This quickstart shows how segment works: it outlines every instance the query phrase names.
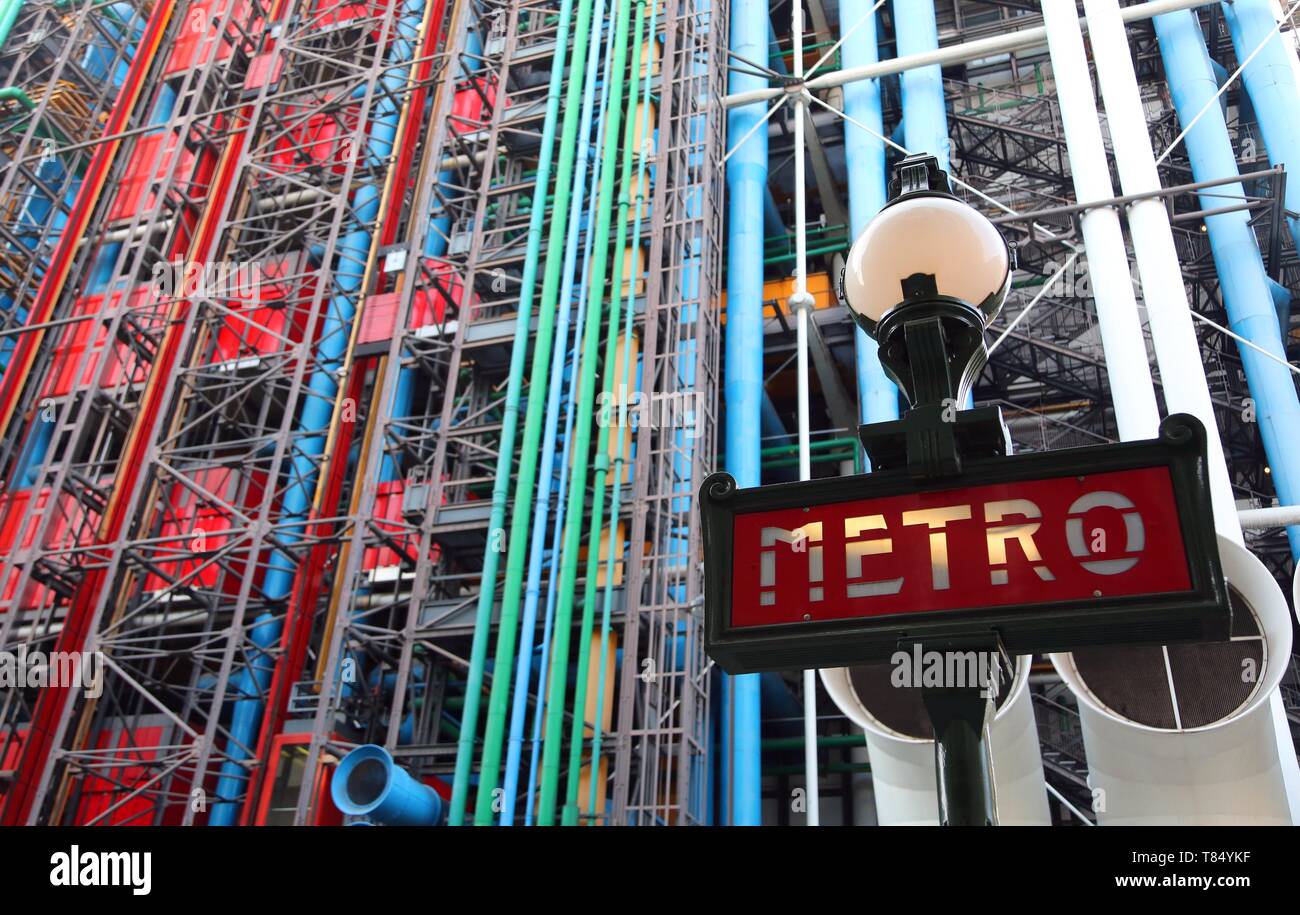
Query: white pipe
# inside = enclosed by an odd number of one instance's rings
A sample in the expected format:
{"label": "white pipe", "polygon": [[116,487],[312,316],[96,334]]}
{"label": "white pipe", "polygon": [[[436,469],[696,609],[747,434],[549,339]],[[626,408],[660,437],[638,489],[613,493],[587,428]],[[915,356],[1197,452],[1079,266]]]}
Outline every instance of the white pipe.
{"label": "white pipe", "polygon": [[[1243,542],[1216,420],[1164,199],[1152,197],[1129,204],[1127,214],[1153,343],[1162,378],[1176,382],[1164,385],[1167,411],[1188,413],[1200,419],[1207,432],[1211,490],[1218,533],[1238,543]],[[1118,0],[1084,0],[1094,58],[1106,64],[1095,68],[1104,100],[1114,154],[1125,196],[1161,191],[1160,183]]]}
{"label": "white pipe", "polygon": [[[1248,822],[1290,821],[1289,807],[1299,795],[1300,775],[1275,686],[1257,692],[1257,704],[1197,733],[1161,731],[1123,720],[1091,699],[1068,654],[1052,658],[1080,701],[1085,743],[1095,787],[1108,793],[1107,811],[1099,811],[1099,822]],[[1157,360],[1164,379],[1167,410],[1197,415],[1207,430],[1211,492],[1217,533],[1226,544],[1223,555],[1244,553],[1242,535],[1167,212],[1161,199],[1151,197],[1129,204],[1128,218]],[[1085,10],[1115,157],[1124,195],[1148,194],[1161,188],[1120,8],[1115,0],[1085,0]],[[1070,130],[1071,118],[1079,113],[1095,126],[1097,115],[1072,0],[1045,6],[1068,149],[1076,179],[1085,161],[1099,157],[1098,143],[1085,145]],[[1266,577],[1254,583],[1256,602],[1287,622],[1273,626],[1290,643],[1290,628],[1282,598]],[[1225,786],[1224,766],[1243,766],[1255,774],[1239,793]],[[1135,366],[1112,364],[1107,341],[1107,365],[1112,391],[1127,392],[1125,378]],[[1123,438],[1131,399],[1123,395],[1114,401]],[[1267,648],[1274,659],[1288,656],[1274,640]],[[1068,55],[1056,49],[1078,44]],[[1237,557],[1232,561],[1243,568],[1250,563]]]}
{"label": "white pipe", "polygon": [[[1160,420],[1118,212],[1111,205],[1104,205],[1085,210],[1080,220],[1118,430],[1122,441],[1155,438]],[[1114,198],[1081,32],[1073,0],[1044,0],[1042,8],[1077,202],[1082,205]]]}
{"label": "white pipe", "polygon": [[[802,91],[794,100],[795,239],[796,249],[794,288],[788,305],[797,315],[797,381],[798,445],[800,480],[811,480],[808,342],[808,311],[814,304],[806,285],[806,214],[805,99]],[[820,826],[817,739],[816,675],[813,669],[803,670],[805,773],[807,799],[807,826]],[[802,2],[796,0],[792,4],[793,67],[795,79],[803,79],[803,39]]]}
{"label": "white pipe", "polygon": [[1267,529],[1285,527],[1300,524],[1300,505],[1288,505],[1254,509],[1244,509],[1237,512],[1237,517],[1241,528],[1248,529]]}
{"label": "white pipe", "polygon": [[1259,685],[1240,711],[1203,727],[1176,730],[1160,729],[1127,720],[1105,706],[1082,679],[1071,654],[1052,654],[1051,661],[1078,699],[1090,777],[1099,825],[1289,825],[1293,822],[1283,769],[1286,762],[1295,763],[1295,752],[1288,739],[1285,749],[1274,736],[1272,700],[1291,653],[1291,622],[1287,604],[1270,573],[1256,557],[1228,538],[1218,538],[1227,581],[1255,611],[1265,640],[1266,655]]}
{"label": "white pipe", "polygon": [[[912,69],[937,64],[950,66],[1046,44],[1047,34],[1045,27],[1034,27],[940,48],[936,50],[887,60],[872,64],[827,73],[809,80],[806,85],[809,90],[816,91],[841,86],[854,81],[896,74]],[[1125,8],[1122,14],[1125,22],[1140,21],[1171,12],[1208,5],[1215,0],[1153,0]],[[730,94],[723,98],[723,107],[729,109],[785,95],[784,88],[767,88]]]}
{"label": "white pipe", "polygon": [[[871,772],[856,771],[852,773],[850,782],[854,825],[868,825],[876,822],[873,779]],[[856,765],[871,764],[867,746],[852,747],[849,754],[850,761]]]}
{"label": "white pipe", "polygon": [[[821,670],[822,684],[843,713],[866,732],[878,825],[937,825],[938,818],[934,741],[895,732],[874,717],[852,685],[848,668]],[[1030,658],[1018,658],[1009,697],[997,711],[989,728],[995,800],[999,825],[1048,825],[1050,820],[1035,724],[1027,687]]]}

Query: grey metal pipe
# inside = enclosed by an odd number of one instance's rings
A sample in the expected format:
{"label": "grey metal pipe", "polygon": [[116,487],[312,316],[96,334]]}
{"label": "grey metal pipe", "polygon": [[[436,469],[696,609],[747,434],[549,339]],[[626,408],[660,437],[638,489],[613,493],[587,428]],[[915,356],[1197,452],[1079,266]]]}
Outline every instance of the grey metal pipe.
{"label": "grey metal pipe", "polygon": [[[933,65],[949,66],[1046,44],[1046,28],[1039,26],[940,48],[934,51],[895,58],[868,65],[826,73],[807,81],[806,87],[811,91],[833,88],[860,80],[896,74],[916,68]],[[1122,14],[1125,22],[1141,21],[1163,14],[1209,5],[1214,0],[1150,0],[1148,2],[1124,8]],[[752,90],[730,94],[722,98],[724,108],[730,109],[778,97],[786,93],[786,89],[778,87]]]}

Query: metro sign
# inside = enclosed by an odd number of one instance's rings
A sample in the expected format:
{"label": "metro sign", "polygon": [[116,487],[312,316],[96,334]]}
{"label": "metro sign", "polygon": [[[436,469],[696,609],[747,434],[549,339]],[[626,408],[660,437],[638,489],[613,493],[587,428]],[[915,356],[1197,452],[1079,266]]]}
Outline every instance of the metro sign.
{"label": "metro sign", "polygon": [[962,638],[994,631],[1011,653],[1062,651],[1100,643],[1192,641],[1228,637],[1229,611],[1215,540],[1206,471],[1204,431],[1195,419],[1180,415],[1167,419],[1157,440],[970,461],[961,475],[919,484],[905,469],[833,479],[738,490],[729,474],[712,474],[701,489],[706,559],[706,651],[729,672],[838,666],[888,658],[902,642]]}

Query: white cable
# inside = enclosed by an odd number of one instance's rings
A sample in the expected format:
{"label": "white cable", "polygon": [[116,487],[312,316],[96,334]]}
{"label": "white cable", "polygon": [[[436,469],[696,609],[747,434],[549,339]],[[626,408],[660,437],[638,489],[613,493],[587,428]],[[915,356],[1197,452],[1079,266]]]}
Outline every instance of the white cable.
{"label": "white cable", "polygon": [[1257,351],[1268,358],[1285,367],[1294,374],[1300,375],[1300,368],[1278,357],[1274,354],[1203,315],[1195,311],[1190,311],[1191,316],[1239,342]]}
{"label": "white cable", "polygon": [[[797,329],[798,444],[800,480],[811,480],[808,342],[808,320],[812,302],[807,290],[807,277],[805,123],[806,90],[801,89],[795,97],[794,150],[795,180],[794,184],[796,252],[794,288],[788,307],[796,313]],[[807,826],[819,826],[819,789],[815,668],[803,670],[803,690]],[[793,69],[795,80],[803,81],[803,29],[801,0],[792,0]]]}

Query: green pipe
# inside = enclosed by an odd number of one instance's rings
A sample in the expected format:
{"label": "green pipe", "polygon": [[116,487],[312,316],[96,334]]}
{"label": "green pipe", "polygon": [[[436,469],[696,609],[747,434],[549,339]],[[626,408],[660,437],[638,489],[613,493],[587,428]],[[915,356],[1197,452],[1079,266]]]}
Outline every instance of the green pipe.
{"label": "green pipe", "polygon": [[0,4],[0,49],[4,46],[7,42],[13,27],[24,3],[24,0],[3,0]]}
{"label": "green pipe", "polygon": [[592,32],[592,0],[580,0],[570,61],[554,201],[549,228],[546,261],[529,384],[523,442],[513,500],[513,509],[507,541],[508,552],[487,721],[480,766],[474,825],[490,825],[494,819],[494,793],[498,786],[512,682],[521,602],[530,534],[533,503],[550,372],[551,354],[567,232],[569,202],[578,143],[577,135],[585,78],[588,43]]}
{"label": "green pipe", "polygon": [[587,456],[590,450],[596,373],[605,283],[608,265],[610,229],[627,57],[630,0],[619,0],[616,18],[606,131],[604,136],[594,249],[588,286],[592,300],[585,317],[578,403],[576,407],[572,467],[553,630],[537,825],[554,826],[557,800],[574,593],[587,487]]}
{"label": "green pipe", "polygon": [[[594,620],[595,588],[599,562],[599,544],[604,521],[605,499],[609,473],[609,422],[600,424],[595,452],[595,476],[589,525],[580,635],[577,652],[572,724],[565,806],[562,813],[562,825],[576,825],[578,821],[577,803],[586,724],[585,709]],[[621,320],[621,295],[625,257],[635,135],[635,118],[627,117],[621,153],[616,237],[613,248],[616,253],[610,288],[610,315],[603,361],[602,395],[607,403],[615,389],[614,371]],[[632,112],[638,93],[645,0],[637,0],[631,72],[627,109]],[[615,525],[609,528],[609,553],[614,554]],[[628,276],[630,291],[634,291],[634,277]],[[591,777],[594,783],[596,775],[594,767]]]}
{"label": "green pipe", "polygon": [[16,101],[26,109],[30,111],[36,107],[34,102],[24,90],[18,87],[7,87],[0,90],[0,102],[4,102],[12,100]]}
{"label": "green pipe", "polygon": [[[806,230],[806,240],[820,239],[830,237],[838,240],[848,238],[848,226],[840,224],[821,227],[812,227]],[[794,250],[795,236],[792,232],[785,232],[764,237],[764,248],[779,248],[783,250]]]}
{"label": "green pipe", "polygon": [[[854,461],[856,451],[845,451],[813,456],[810,461],[815,464],[826,463],[834,463],[844,461]],[[761,467],[774,469],[800,466],[798,457],[774,461],[763,462]]]}
{"label": "green pipe", "polygon": [[529,222],[526,250],[507,385],[506,402],[492,494],[488,544],[485,552],[471,648],[466,697],[458,743],[448,823],[453,826],[463,825],[467,800],[488,642],[495,600],[495,587],[500,554],[492,533],[503,529],[508,498],[532,308],[545,212],[541,202],[545,199],[554,147],[564,69],[564,53],[569,34],[572,0],[561,0],[560,21],[547,98],[539,156],[538,179],[534,192],[534,205]]}
{"label": "green pipe", "polygon": [[[851,437],[838,437],[815,442],[810,444],[810,451],[819,451],[837,447],[856,447],[859,439]],[[760,450],[760,456],[766,457],[775,455],[796,453],[799,449],[798,443],[769,446]],[[725,466],[725,455],[719,455],[717,462],[718,466]]]}
{"label": "green pipe", "polygon": [[[591,768],[587,809],[594,817],[597,801],[599,764],[602,739],[602,710],[606,696],[607,657],[611,623],[614,575],[617,561],[623,550],[623,541],[615,539],[620,512],[627,434],[620,428],[615,451],[612,493],[608,524],[610,543],[606,560],[606,575],[602,599],[602,615],[595,715],[592,723]],[[631,118],[625,140],[625,156],[631,149],[637,152],[636,200],[631,243],[626,250],[636,252],[640,245],[647,166],[644,148],[650,141],[650,79],[645,79],[640,118],[634,131]],[[628,276],[628,290],[625,297],[626,321],[620,377],[617,384],[620,401],[629,389],[632,363],[632,327],[634,318],[636,274]],[[641,71],[640,51],[644,44],[654,41],[657,20],[657,4],[653,5],[645,33],[641,29],[644,16],[644,0],[638,0],[632,73],[636,74],[629,96],[629,110],[636,95],[635,86]],[[625,228],[630,187],[624,181],[620,212],[620,226]],[[566,811],[572,806],[576,818],[576,782],[570,773],[575,789]],[[616,271],[613,289],[621,289],[621,279]],[[579,727],[575,744],[581,749],[582,732]],[[598,451],[606,446],[598,444]]]}
{"label": "green pipe", "polygon": [[[844,240],[837,243],[809,248],[806,252],[807,257],[827,253],[842,252],[850,240],[846,236]],[[794,260],[798,255],[792,253],[764,257],[763,263],[766,265]]]}
{"label": "green pipe", "polygon": [[[863,747],[867,746],[865,734],[849,734],[847,735],[829,735],[819,736],[817,740],[818,747],[825,748],[850,747]],[[801,750],[805,744],[803,736],[782,738],[771,738],[761,741],[762,750]]]}
{"label": "green pipe", "polygon": [[[820,771],[824,773],[866,773],[871,771],[870,763],[852,763],[832,762],[821,767]],[[765,766],[764,775],[778,776],[783,775],[804,775],[807,771],[802,764],[783,766]]]}

